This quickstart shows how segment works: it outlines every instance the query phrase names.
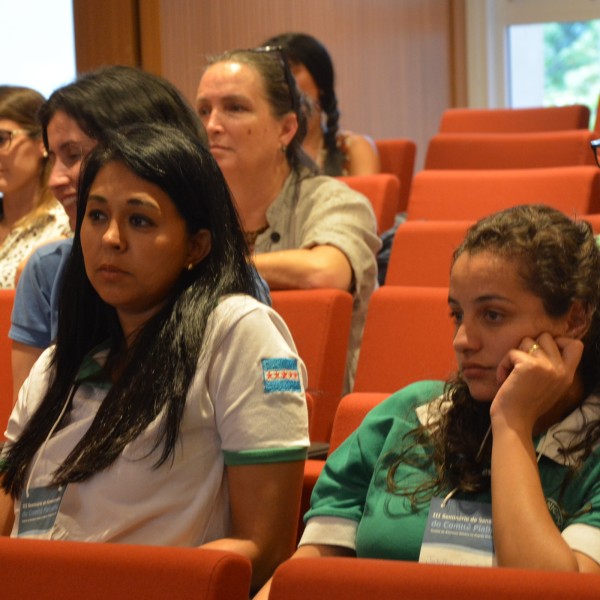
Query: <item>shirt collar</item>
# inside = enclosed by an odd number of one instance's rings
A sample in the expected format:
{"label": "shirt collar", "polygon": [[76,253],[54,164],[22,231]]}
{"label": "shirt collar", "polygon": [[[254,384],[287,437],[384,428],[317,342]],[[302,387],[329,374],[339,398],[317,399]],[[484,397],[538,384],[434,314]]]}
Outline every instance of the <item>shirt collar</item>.
{"label": "shirt collar", "polygon": [[92,381],[97,384],[103,387],[110,387],[111,383],[107,378],[104,371],[104,366],[108,357],[110,344],[107,340],[90,351],[84,358],[75,378],[75,383],[83,383]]}
{"label": "shirt collar", "polygon": [[[582,404],[562,420],[549,428],[545,435],[541,436],[538,440],[536,451],[538,455],[543,455],[559,464],[567,466],[575,464],[582,454],[582,450],[565,455],[561,452],[561,448],[568,448],[571,444],[581,441],[583,427],[589,422],[600,419],[600,396],[593,394],[586,398]],[[422,425],[434,425],[439,420],[440,414],[446,411],[450,406],[450,401],[440,396],[430,402],[416,408],[417,417]],[[598,440],[592,449],[600,448],[600,440]]]}
{"label": "shirt collar", "polygon": [[449,409],[451,405],[451,401],[447,399],[446,400],[442,394],[427,403],[416,407],[415,411],[421,425],[433,427],[439,420],[441,415]]}
{"label": "shirt collar", "polygon": [[[587,423],[600,419],[600,397],[594,393],[586,398],[582,404],[562,420],[549,428],[545,435],[540,438],[536,450],[539,455],[543,455],[562,465],[569,466],[577,462],[584,450],[570,453],[565,457],[560,448],[569,448],[569,446],[582,440],[582,431]],[[594,445],[593,449],[600,447],[600,439]]]}

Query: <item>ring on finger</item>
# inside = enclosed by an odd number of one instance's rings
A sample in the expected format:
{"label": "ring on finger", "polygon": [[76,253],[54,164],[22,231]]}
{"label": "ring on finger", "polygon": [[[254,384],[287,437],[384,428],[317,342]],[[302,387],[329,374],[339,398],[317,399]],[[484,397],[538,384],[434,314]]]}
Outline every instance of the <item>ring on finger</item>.
{"label": "ring on finger", "polygon": [[540,349],[540,345],[536,342],[528,349],[530,350],[527,351],[529,355],[533,355],[536,351]]}

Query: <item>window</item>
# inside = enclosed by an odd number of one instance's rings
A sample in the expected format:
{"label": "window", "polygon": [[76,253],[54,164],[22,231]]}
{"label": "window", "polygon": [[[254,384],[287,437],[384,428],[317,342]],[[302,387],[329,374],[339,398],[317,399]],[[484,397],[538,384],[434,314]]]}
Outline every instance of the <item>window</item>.
{"label": "window", "polygon": [[600,0],[471,0],[467,0],[467,36],[469,79],[469,105],[475,107],[521,107],[580,103],[587,104],[594,114],[600,92]]}
{"label": "window", "polygon": [[72,5],[72,0],[22,0],[18,2],[3,2],[2,15],[3,31],[0,37],[0,55],[4,57],[2,61],[0,80],[1,84],[21,85],[33,88],[48,97],[53,90],[73,80],[76,73]]}

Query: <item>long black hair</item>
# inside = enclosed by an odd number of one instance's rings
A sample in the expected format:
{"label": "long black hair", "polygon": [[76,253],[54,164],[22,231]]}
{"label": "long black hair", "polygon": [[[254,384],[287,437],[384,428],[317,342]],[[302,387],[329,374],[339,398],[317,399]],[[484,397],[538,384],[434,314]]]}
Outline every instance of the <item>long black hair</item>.
{"label": "long black hair", "polygon": [[75,121],[83,132],[92,139],[102,141],[108,131],[136,123],[150,123],[157,122],[166,123],[195,135],[206,142],[204,128],[192,107],[172,84],[163,78],[134,67],[116,65],[104,67],[83,74],[73,82],[55,90],[39,110],[38,117],[42,127],[44,143],[48,150],[47,126],[57,111],[63,112]]}
{"label": "long black hair", "polygon": [[[40,405],[7,455],[2,486],[15,498],[22,492],[28,466],[59,418],[59,428],[69,415],[60,416],[83,360],[93,348],[109,339],[109,357],[120,356],[122,369],[99,409],[91,426],[54,475],[56,485],[83,481],[112,464],[126,446],[162,413],[162,423],[153,451],[161,450],[155,465],[160,466],[174,453],[187,393],[199,360],[208,360],[202,353],[209,316],[222,296],[233,293],[256,293],[248,252],[230,193],[222,174],[211,154],[197,139],[169,126],[144,124],[133,126],[123,131],[105,133],[105,139],[86,158],[79,187],[77,225],[59,308],[58,334],[52,358],[49,386]],[[80,234],[90,189],[97,174],[104,165],[115,161],[122,164],[137,176],[158,186],[167,194],[185,221],[190,234],[207,228],[211,235],[211,248],[207,256],[190,271],[183,270],[163,308],[143,325],[131,346],[126,348],[115,309],[103,302],[86,276]]]}
{"label": "long black hair", "polygon": [[342,174],[345,157],[337,142],[340,114],[337,97],[335,91],[335,73],[332,59],[326,47],[314,37],[305,33],[290,32],[275,36],[266,41],[264,45],[281,46],[291,65],[301,64],[307,69],[314,81],[319,91],[319,104],[326,117],[325,127],[323,132],[324,146],[326,152],[323,167],[323,171],[326,175],[337,176]]}

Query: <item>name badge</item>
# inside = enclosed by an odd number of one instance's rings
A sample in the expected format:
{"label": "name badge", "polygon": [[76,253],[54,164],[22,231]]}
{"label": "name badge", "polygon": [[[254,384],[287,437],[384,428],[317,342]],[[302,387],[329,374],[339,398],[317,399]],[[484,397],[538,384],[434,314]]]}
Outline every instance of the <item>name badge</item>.
{"label": "name badge", "polygon": [[450,499],[445,502],[442,498],[435,497],[432,500],[418,562],[440,564],[480,566],[495,566],[495,560],[492,533],[492,524],[491,505],[486,503],[463,500]]}
{"label": "name badge", "polygon": [[18,531],[18,537],[48,537],[54,526],[60,506],[66,487],[62,486],[58,488],[54,487],[40,487],[31,489],[28,496],[22,494],[20,509]]}

